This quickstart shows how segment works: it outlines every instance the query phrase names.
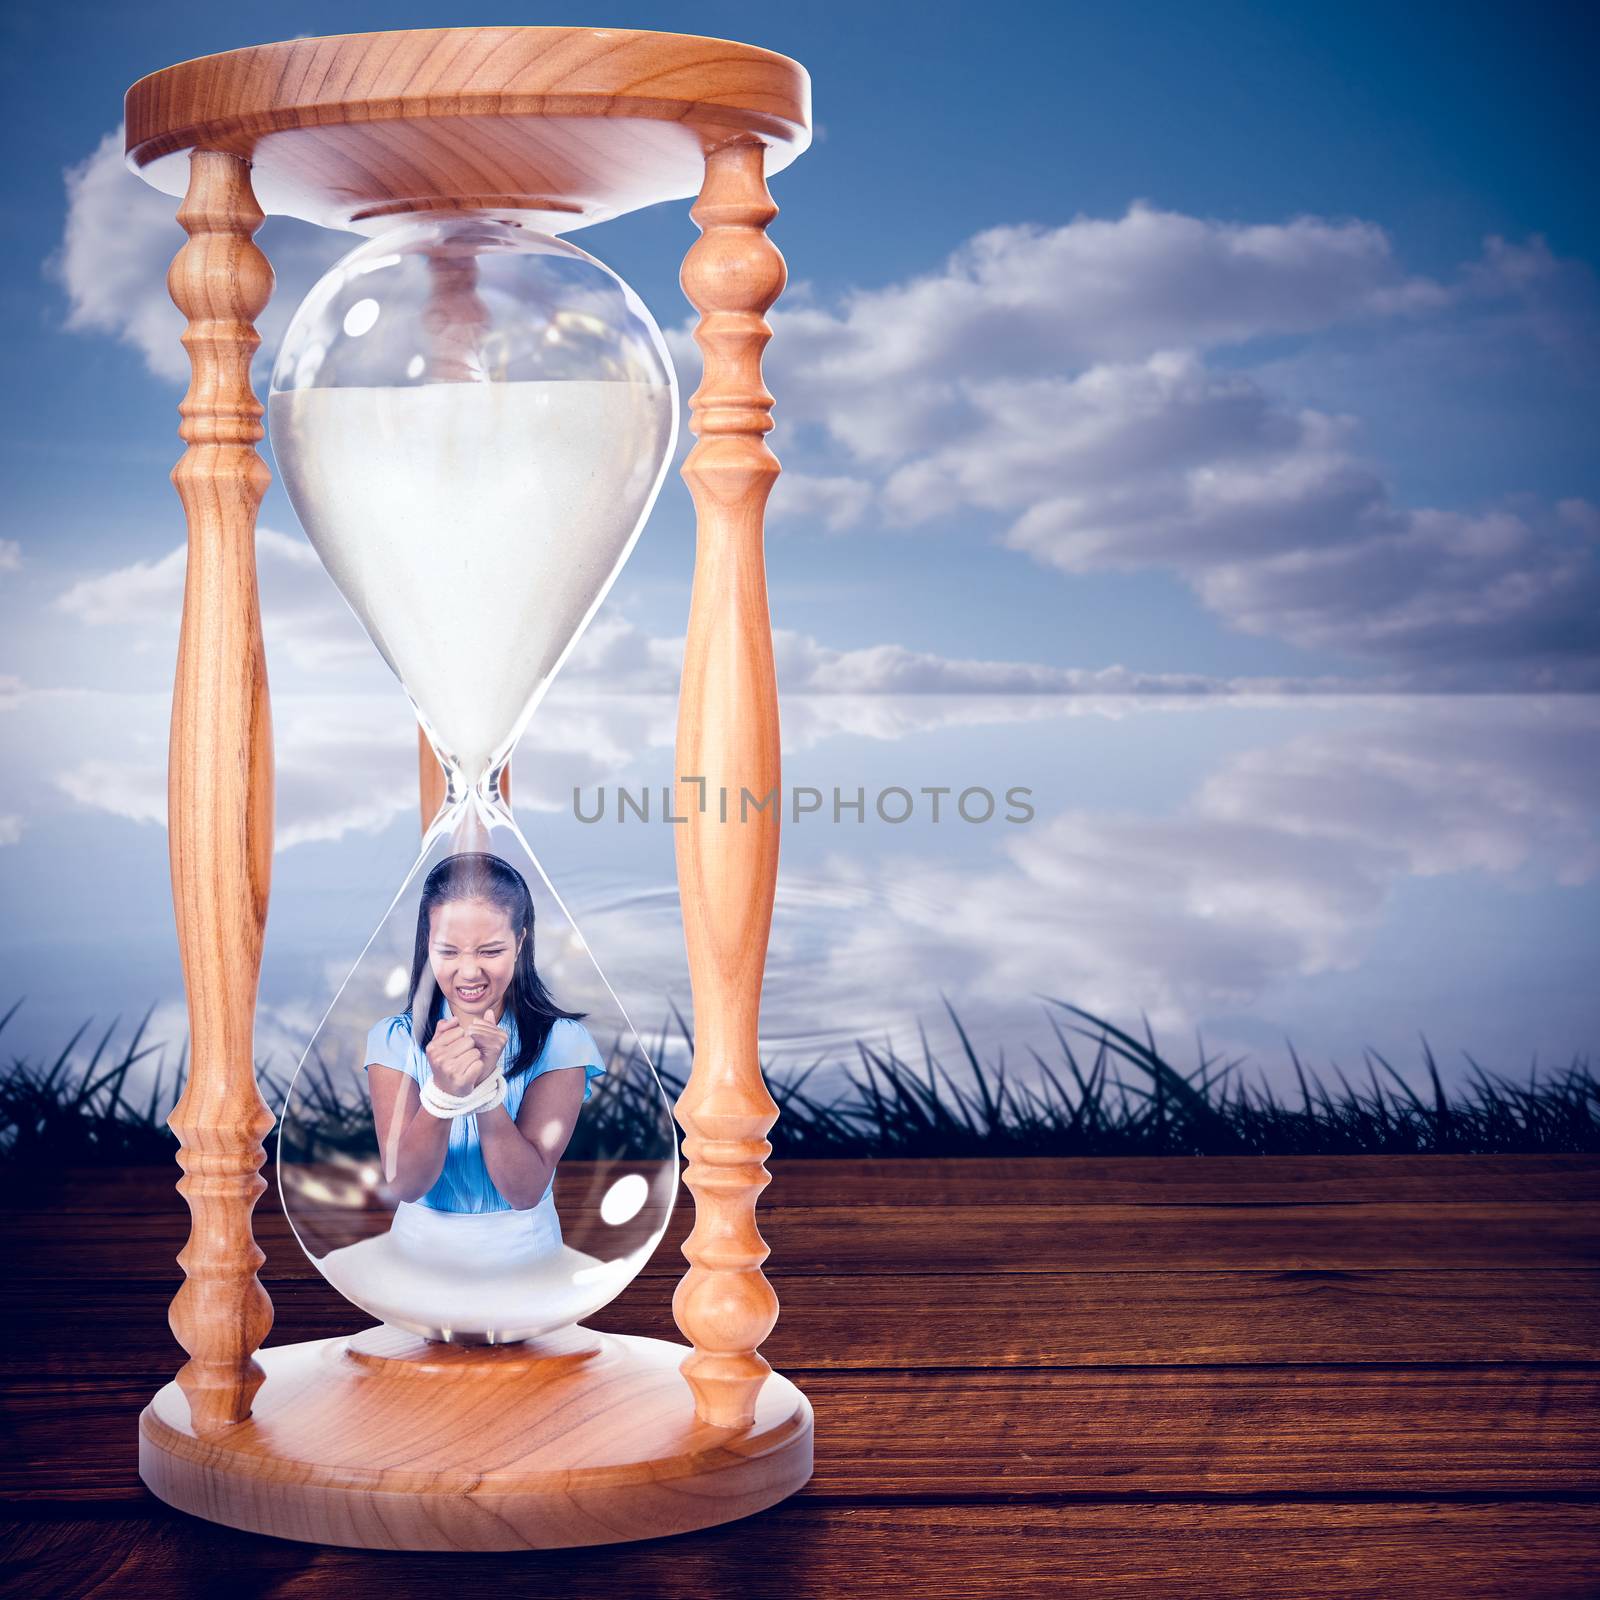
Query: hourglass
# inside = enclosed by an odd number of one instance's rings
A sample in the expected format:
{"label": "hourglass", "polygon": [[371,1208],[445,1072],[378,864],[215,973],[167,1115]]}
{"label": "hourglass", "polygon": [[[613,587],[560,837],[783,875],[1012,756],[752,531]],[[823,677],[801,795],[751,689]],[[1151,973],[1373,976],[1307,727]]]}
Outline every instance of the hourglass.
{"label": "hourglass", "polygon": [[[729,41],[612,30],[486,27],[300,39],[186,62],[139,81],[126,97],[129,165],[181,203],[187,242],[168,276],[193,366],[175,480],[189,520],[189,557],[172,725],[169,821],[176,912],[191,1024],[191,1077],[172,1118],[192,1225],[170,1324],[190,1359],[140,1417],[140,1476],[168,1504],[236,1527],[318,1542],[410,1549],[527,1549],[647,1538],[732,1520],[785,1499],[811,1476],[813,1417],[806,1396],[758,1353],[778,1314],[754,1217],[777,1110],[760,1076],[756,1026],[777,864],[777,806],[708,806],[705,795],[778,792],[776,693],[761,551],[763,506],[777,472],[760,361],[785,266],[764,232],[775,212],[764,183],[809,143],[809,79],[794,61]],[[272,1123],[250,1049],[271,857],[273,761],[253,552],[255,514],[267,482],[250,363],[273,278],[252,236],[269,210],[364,234],[297,308],[273,367],[268,415],[279,472],[310,541],[412,701],[424,740],[422,851],[307,1049],[278,1122],[278,1187],[296,1238],[326,1278],[379,1325],[353,1335],[273,1347],[251,1218]],[[700,236],[682,267],[704,362],[684,472],[698,514],[695,572],[679,702],[674,833],[697,1030],[688,1086],[670,1107],[625,1013],[510,812],[509,753],[638,539],[674,448],[678,395],[664,339],[634,291],[563,234],[638,207],[694,194]],[[672,1310],[685,1344],[585,1327],[639,1272],[664,1234],[677,1182],[675,1115],[696,1213]]]}

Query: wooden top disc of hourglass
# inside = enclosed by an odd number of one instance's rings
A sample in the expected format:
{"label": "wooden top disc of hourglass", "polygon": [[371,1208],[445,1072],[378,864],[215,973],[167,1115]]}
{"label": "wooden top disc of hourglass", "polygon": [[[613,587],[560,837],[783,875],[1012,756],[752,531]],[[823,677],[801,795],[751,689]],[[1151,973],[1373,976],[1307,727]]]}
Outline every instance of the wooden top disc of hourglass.
{"label": "wooden top disc of hourglass", "polygon": [[430,209],[536,212],[550,231],[567,231],[658,202],[699,193],[706,150],[752,134],[766,143],[769,175],[790,163],[810,142],[810,82],[805,69],[791,59],[757,47],[689,35],[591,28],[489,27],[397,31],[299,39],[202,57],[154,73],[136,82],[126,95],[126,148],[130,166],[158,189],[181,196],[188,185],[188,152],[199,147],[249,159],[257,201],[265,211],[370,233],[396,212]]}

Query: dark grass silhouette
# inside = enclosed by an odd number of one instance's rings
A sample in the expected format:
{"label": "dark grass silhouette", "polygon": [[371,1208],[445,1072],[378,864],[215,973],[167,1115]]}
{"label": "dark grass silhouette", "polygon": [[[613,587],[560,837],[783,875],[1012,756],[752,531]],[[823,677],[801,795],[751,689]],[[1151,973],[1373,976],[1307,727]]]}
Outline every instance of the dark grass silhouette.
{"label": "dark grass silhouette", "polygon": [[[1468,1085],[1453,1099],[1445,1094],[1432,1050],[1421,1042],[1432,1095],[1420,1096],[1376,1050],[1363,1053],[1368,1087],[1353,1086],[1339,1070],[1335,1096],[1287,1045],[1301,1093],[1299,1105],[1285,1104],[1264,1084],[1253,1089],[1235,1076],[1244,1059],[1221,1062],[1197,1043],[1198,1064],[1187,1074],[1164,1058],[1147,1026],[1142,1040],[1063,1000],[1040,995],[1060,1054],[1054,1062],[1029,1048],[1036,1073],[1020,1083],[1000,1055],[992,1065],[983,1061],[950,1002],[942,996],[972,1081],[961,1085],[933,1052],[921,1027],[921,1063],[905,1061],[890,1047],[856,1041],[854,1061],[819,1059],[794,1076],[764,1065],[769,1090],[781,1113],[769,1136],[775,1157],[946,1157],[1261,1154],[1594,1152],[1600,1149],[1600,1085],[1585,1056],[1542,1080],[1535,1062],[1524,1085],[1486,1071],[1468,1056]],[[120,1049],[110,1049],[120,1018],[101,1033],[85,1066],[73,1067],[71,1058],[91,1026],[85,1021],[50,1062],[13,1058],[0,1069],[0,1157],[9,1167],[170,1163],[176,1144],[166,1122],[186,1080],[187,1040],[168,1067],[169,1044],[145,1040],[153,1006]],[[647,1072],[611,1070],[584,1111],[567,1154],[577,1160],[629,1147],[633,1128],[657,1129],[659,1107]],[[315,1058],[299,1091],[322,1147],[361,1149],[369,1136],[366,1101],[339,1089],[327,1064]],[[849,1084],[825,1102],[804,1087],[820,1067],[847,1067]],[[692,1051],[692,1031],[675,1004],[650,1059],[662,1062],[673,1028]],[[154,1057],[156,1070],[149,1093],[130,1103],[124,1092],[132,1068]],[[276,1113],[284,1103],[287,1078],[258,1064],[263,1096]],[[637,1046],[612,1040],[607,1067],[637,1065]],[[684,1078],[657,1067],[670,1100],[682,1093]],[[2,1033],[22,1001],[0,1016]]]}

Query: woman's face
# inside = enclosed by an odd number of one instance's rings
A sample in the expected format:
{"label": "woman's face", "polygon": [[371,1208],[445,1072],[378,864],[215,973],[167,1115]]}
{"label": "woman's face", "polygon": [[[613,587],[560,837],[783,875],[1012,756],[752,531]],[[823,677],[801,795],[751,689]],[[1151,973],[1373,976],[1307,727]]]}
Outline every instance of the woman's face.
{"label": "woman's face", "polygon": [[480,1016],[492,1006],[498,1019],[503,1017],[505,996],[512,978],[519,942],[512,932],[510,916],[501,908],[482,900],[466,899],[445,902],[433,908],[430,915],[430,962],[433,974],[453,1013]]}

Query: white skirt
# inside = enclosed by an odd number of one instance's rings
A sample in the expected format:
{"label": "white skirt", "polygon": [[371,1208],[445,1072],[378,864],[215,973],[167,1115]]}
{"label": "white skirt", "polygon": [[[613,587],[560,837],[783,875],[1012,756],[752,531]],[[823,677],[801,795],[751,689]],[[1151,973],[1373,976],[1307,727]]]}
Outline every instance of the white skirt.
{"label": "white skirt", "polygon": [[525,1338],[569,1324],[610,1298],[603,1264],[564,1245],[552,1192],[531,1210],[478,1213],[443,1212],[415,1203],[399,1202],[388,1232],[330,1252],[316,1261],[328,1281],[351,1301],[383,1321],[433,1339],[499,1342]]}
{"label": "white skirt", "polygon": [[473,1213],[441,1211],[418,1203],[397,1202],[389,1237],[396,1248],[429,1264],[453,1265],[471,1274],[518,1265],[560,1251],[563,1239],[552,1190],[533,1209]]}

